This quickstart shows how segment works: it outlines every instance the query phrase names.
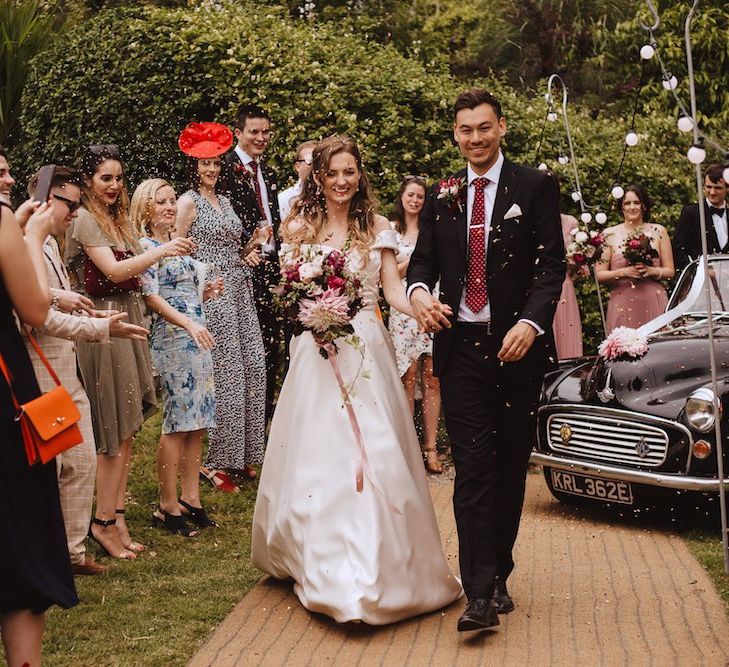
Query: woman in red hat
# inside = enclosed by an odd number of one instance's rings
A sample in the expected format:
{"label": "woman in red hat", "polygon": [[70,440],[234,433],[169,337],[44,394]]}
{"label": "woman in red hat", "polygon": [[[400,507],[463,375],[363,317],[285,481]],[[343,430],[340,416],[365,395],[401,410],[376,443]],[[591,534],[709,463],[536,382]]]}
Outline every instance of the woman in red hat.
{"label": "woman in red hat", "polygon": [[[209,448],[204,473],[216,487],[230,491],[238,490],[227,472],[238,478],[253,478],[256,474],[253,465],[261,463],[263,458],[265,421],[265,352],[254,301],[250,270],[241,259],[242,224],[227,198],[216,192],[221,166],[220,156],[229,150],[233,142],[233,135],[227,126],[216,123],[190,123],[180,135],[179,146],[187,158],[187,179],[189,189],[178,200],[177,234],[191,237],[197,244],[195,258],[207,264],[210,270],[221,273],[226,289],[220,298],[205,302],[204,307],[207,325],[217,344],[212,350],[216,398],[215,427],[209,430]],[[261,231],[251,241],[252,246],[263,244],[271,229]]]}

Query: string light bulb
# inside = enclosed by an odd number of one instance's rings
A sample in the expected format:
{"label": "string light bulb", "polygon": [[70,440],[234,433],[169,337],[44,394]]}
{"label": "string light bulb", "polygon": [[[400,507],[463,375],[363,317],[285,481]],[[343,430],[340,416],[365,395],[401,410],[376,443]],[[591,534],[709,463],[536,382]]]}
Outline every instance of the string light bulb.
{"label": "string light bulb", "polygon": [[639,142],[639,137],[635,132],[631,131],[625,135],[625,142],[627,146],[632,147],[636,146]]}
{"label": "string light bulb", "polygon": [[541,162],[538,166],[538,170],[545,172],[548,171],[548,167],[546,163],[545,162]]}
{"label": "string light bulb", "polygon": [[558,116],[556,112],[552,110],[550,110],[547,115],[547,119],[551,122],[556,122],[558,118]]}
{"label": "string light bulb", "polygon": [[703,163],[706,157],[706,152],[703,146],[701,140],[697,143],[692,145],[689,149],[687,153],[687,157],[689,161],[693,164],[699,164]]}
{"label": "string light bulb", "polygon": [[688,116],[682,114],[679,118],[677,124],[679,130],[683,132],[688,132],[692,131],[693,127],[693,123],[692,119]]}
{"label": "string light bulb", "polygon": [[678,85],[678,81],[676,77],[667,71],[663,78],[662,85],[667,90],[675,90]]}
{"label": "string light bulb", "polygon": [[571,193],[571,197],[574,202],[578,202],[580,201],[582,197],[580,192],[578,191],[574,191]]}
{"label": "string light bulb", "polygon": [[642,59],[646,60],[650,60],[655,54],[655,48],[653,44],[645,44],[640,50],[640,55]]}
{"label": "string light bulb", "polygon": [[600,211],[595,215],[595,219],[598,224],[603,225],[607,222],[607,216],[604,212]]}
{"label": "string light bulb", "polygon": [[558,160],[559,164],[564,165],[568,164],[569,162],[569,157],[565,155],[559,155]]}
{"label": "string light bulb", "polygon": [[581,214],[580,218],[582,222],[586,224],[590,222],[592,219],[592,214],[586,211]]}
{"label": "string light bulb", "polygon": [[617,200],[617,199],[621,199],[624,195],[624,189],[619,184],[615,184],[617,185],[614,185],[611,191],[612,196]]}

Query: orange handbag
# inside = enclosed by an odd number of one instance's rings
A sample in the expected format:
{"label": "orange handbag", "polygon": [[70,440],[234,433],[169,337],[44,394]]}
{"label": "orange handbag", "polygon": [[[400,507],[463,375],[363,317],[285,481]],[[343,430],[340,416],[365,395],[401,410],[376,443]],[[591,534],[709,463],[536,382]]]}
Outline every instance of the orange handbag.
{"label": "orange handbag", "polygon": [[0,368],[8,384],[16,412],[16,419],[20,424],[26,455],[29,465],[39,463],[46,464],[59,454],[82,442],[83,438],[78,425],[81,415],[69,393],[62,385],[39,346],[32,336],[28,335],[28,338],[56,384],[56,388],[24,404],[19,404],[12,385],[12,375],[0,353]]}

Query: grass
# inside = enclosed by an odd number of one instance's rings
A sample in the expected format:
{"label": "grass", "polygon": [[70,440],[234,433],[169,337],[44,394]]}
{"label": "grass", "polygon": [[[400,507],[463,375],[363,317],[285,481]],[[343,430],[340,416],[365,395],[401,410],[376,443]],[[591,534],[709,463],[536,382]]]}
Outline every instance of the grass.
{"label": "grass", "polygon": [[691,552],[707,571],[729,612],[729,575],[725,574],[721,536],[715,531],[711,532],[700,529],[689,532],[684,538]]}
{"label": "grass", "polygon": [[202,491],[203,504],[218,524],[218,528],[205,530],[195,538],[187,539],[150,527],[151,515],[157,504],[155,453],[161,420],[158,414],[147,422],[135,442],[130,479],[127,518],[133,537],[148,548],[132,563],[101,557],[92,544],[89,551],[113,569],[101,576],[75,578],[81,603],[67,612],[56,608],[48,614],[44,648],[44,664],[57,666],[100,665],[184,665],[233,607],[257,581],[261,573],[250,563],[250,530],[255,499],[255,484],[245,484],[240,494],[220,493],[205,485]]}

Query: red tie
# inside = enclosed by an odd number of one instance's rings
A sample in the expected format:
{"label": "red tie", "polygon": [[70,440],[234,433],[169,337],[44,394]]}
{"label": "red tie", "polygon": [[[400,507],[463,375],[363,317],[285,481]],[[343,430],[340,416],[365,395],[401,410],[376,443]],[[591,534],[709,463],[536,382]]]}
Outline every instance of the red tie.
{"label": "red tie", "polygon": [[248,166],[249,166],[252,172],[252,179],[255,191],[259,212],[263,221],[267,219],[264,212],[264,208],[258,176],[258,170],[259,164],[255,161],[251,161]]}
{"label": "red tie", "polygon": [[468,231],[468,266],[465,303],[472,313],[477,314],[485,307],[488,302],[485,265],[486,253],[485,241],[486,237],[485,230],[486,220],[484,190],[489,182],[487,178],[481,177],[474,180],[475,195],[470,224]]}

